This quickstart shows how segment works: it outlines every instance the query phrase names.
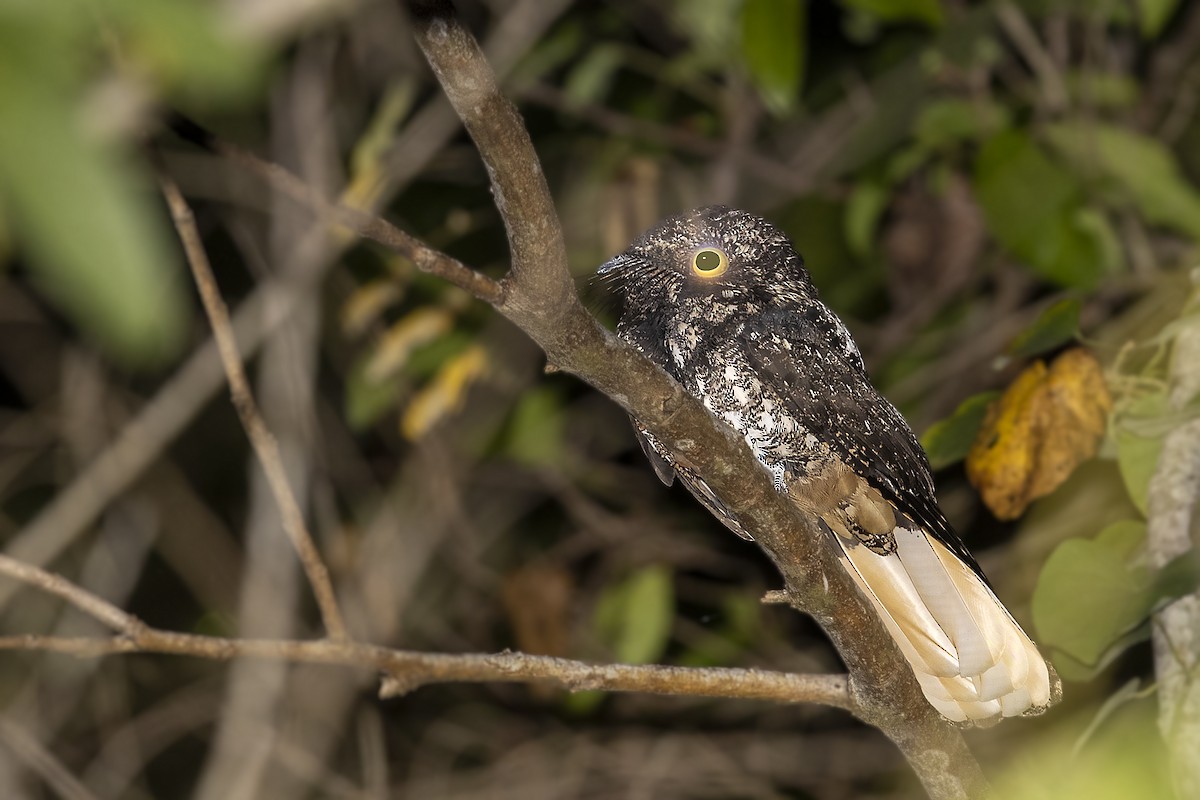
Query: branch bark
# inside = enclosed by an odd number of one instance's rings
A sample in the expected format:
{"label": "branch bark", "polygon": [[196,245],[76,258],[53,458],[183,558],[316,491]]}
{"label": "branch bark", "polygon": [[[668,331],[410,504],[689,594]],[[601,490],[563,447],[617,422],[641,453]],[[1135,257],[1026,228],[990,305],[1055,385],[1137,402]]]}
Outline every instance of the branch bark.
{"label": "branch bark", "polygon": [[327,640],[310,641],[221,638],[165,631],[142,626],[132,635],[108,639],[28,635],[0,637],[0,650],[37,650],[84,658],[133,653],[158,653],[224,661],[242,658],[267,659],[373,669],[386,674],[380,689],[383,697],[400,696],[426,685],[457,682],[506,683],[550,682],[573,692],[594,690],[714,698],[735,698],[787,703],[814,703],[853,711],[846,676],[787,673],[752,669],[690,668],[651,665],[599,664],[513,652],[454,655],[395,650],[358,642]]}
{"label": "branch bark", "polygon": [[305,524],[303,514],[289,484],[277,443],[260,414],[243,367],[227,309],[217,286],[190,209],[174,182],[164,177],[161,183],[173,220],[182,241],[186,258],[200,293],[229,382],[232,401],[265,475],[278,507],[283,526],[299,557],[313,591],[328,635],[335,639],[346,639],[346,629],[329,573]]}
{"label": "branch bark", "polygon": [[754,699],[788,703],[811,702],[858,712],[845,675],[805,675],[749,669],[691,668],[611,664],[599,665],[567,659],[515,653],[448,655],[397,650],[341,639],[310,641],[223,638],[159,630],[60,576],[0,554],[0,574],[55,595],[110,627],[116,635],[111,638],[68,637],[25,635],[0,637],[0,650],[38,650],[83,658],[132,653],[161,653],[217,660],[252,658],[371,668],[386,674],[380,693],[385,697],[401,695],[429,684],[456,682],[512,682],[551,681],[572,691],[597,690],[689,696]]}
{"label": "branch bark", "polygon": [[[1200,708],[1200,592],[1182,597],[1156,614],[1154,619],[1153,646],[1159,693],[1159,727],[1168,749],[1175,788],[1180,798],[1200,796]],[[1147,541],[1151,565],[1158,569],[1193,547],[1191,532],[1195,524],[1200,494],[1200,420],[1192,420],[1167,434],[1149,489]],[[1200,319],[1195,298],[1191,308],[1184,312],[1185,327],[1176,336],[1171,362],[1169,405],[1173,411],[1181,411],[1200,394]]]}

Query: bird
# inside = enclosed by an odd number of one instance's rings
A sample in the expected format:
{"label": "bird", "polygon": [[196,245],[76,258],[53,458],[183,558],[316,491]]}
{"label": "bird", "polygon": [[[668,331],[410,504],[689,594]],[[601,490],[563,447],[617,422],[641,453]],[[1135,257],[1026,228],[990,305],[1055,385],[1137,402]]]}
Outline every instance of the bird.
{"label": "bird", "polygon": [[[993,591],[981,569],[938,506],[929,460],[903,415],[872,385],[860,352],[843,321],[822,302],[798,252],[786,234],[760,215],[724,206],[708,206],[666,218],[597,269],[597,281],[611,286],[622,302],[616,334],[668,373],[713,415],[739,433],[771,477],[774,488],[803,512],[819,519],[833,541],[838,559],[875,612],[907,661],[929,704],[950,722],[979,725],[1044,711],[1062,691],[1054,671]],[[635,434],[658,477],[669,486],[676,478],[722,523],[744,539],[752,539],[733,512],[690,465],[633,418]]]}

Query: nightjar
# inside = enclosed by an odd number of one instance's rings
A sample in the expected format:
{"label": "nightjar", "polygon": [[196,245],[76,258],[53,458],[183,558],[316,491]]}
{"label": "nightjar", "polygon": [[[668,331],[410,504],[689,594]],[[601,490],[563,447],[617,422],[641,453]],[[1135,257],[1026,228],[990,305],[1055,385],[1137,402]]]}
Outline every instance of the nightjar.
{"label": "nightjar", "polygon": [[[599,268],[598,276],[618,287],[624,301],[617,334],[673,376],[713,414],[739,432],[773,477],[775,489],[824,523],[838,547],[839,559],[906,657],[929,703],[952,722],[984,721],[1042,711],[1051,703],[1053,674],[1035,646],[991,590],[980,569],[938,507],[928,459],[902,415],[871,384],[859,352],[843,322],[821,302],[800,257],[786,236],[768,221],[744,211],[715,206],[669,217]],[[694,496],[737,535],[750,538],[730,511],[700,477],[634,420],[638,438],[659,477],[669,485],[677,476]]]}

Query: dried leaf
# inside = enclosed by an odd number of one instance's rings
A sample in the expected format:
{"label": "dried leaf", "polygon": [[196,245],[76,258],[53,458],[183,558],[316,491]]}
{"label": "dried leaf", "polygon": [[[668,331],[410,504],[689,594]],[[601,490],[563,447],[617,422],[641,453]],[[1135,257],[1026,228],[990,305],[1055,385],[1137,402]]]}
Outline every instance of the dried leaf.
{"label": "dried leaf", "polygon": [[966,460],[967,475],[993,513],[1000,519],[1016,519],[1035,498],[1048,494],[1065,481],[1079,463],[1095,454],[1112,404],[1100,365],[1090,352],[1077,347],[1062,354],[1049,368],[1040,360],[1025,370],[990,408]]}
{"label": "dried leaf", "polygon": [[394,280],[377,280],[366,284],[354,291],[342,306],[340,318],[343,335],[349,338],[360,336],[371,325],[378,320],[382,313],[401,299],[403,294],[399,285]]}
{"label": "dried leaf", "polygon": [[468,390],[485,371],[487,364],[484,349],[474,344],[446,363],[430,381],[414,397],[405,410],[401,420],[401,432],[411,441],[421,437],[439,421],[462,408]]}
{"label": "dried leaf", "polygon": [[526,653],[559,657],[568,655],[570,639],[569,615],[573,591],[573,585],[570,573],[559,566],[533,563],[505,576],[502,591],[503,604],[519,650]]}
{"label": "dried leaf", "polygon": [[415,349],[451,331],[453,318],[446,310],[438,308],[422,308],[414,311],[395,323],[381,338],[375,350],[370,357],[365,368],[365,375],[368,380],[378,383],[395,374],[403,368]]}

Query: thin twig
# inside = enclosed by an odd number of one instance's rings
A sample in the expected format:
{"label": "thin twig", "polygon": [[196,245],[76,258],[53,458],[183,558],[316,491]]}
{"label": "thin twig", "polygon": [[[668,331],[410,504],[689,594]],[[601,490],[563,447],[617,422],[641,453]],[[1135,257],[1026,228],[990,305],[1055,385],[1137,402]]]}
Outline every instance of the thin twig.
{"label": "thin twig", "polygon": [[208,317],[229,382],[232,401],[267,478],[279,508],[283,526],[298,554],[316,598],[327,634],[337,640],[346,638],[346,630],[328,571],[305,524],[303,515],[289,484],[276,441],[261,417],[242,364],[226,307],[218,289],[190,208],[173,181],[163,175],[160,182]]}
{"label": "thin twig", "polygon": [[1011,2],[1002,2],[996,8],[995,12],[998,20],[1008,36],[1037,77],[1040,84],[1045,107],[1051,111],[1061,111],[1067,107],[1069,99],[1065,81],[1052,58],[1043,46],[1023,12]]}
{"label": "thin twig", "polygon": [[170,117],[171,128],[180,137],[225,158],[267,181],[270,185],[324,218],[343,226],[363,237],[377,242],[409,259],[419,268],[469,292],[477,298],[494,305],[503,301],[503,288],[499,283],[472,269],[444,253],[432,248],[381,217],[330,199],[283,166],[260,157],[248,150],[218,138],[197,124],[177,114]]}
{"label": "thin twig", "polygon": [[26,584],[36,587],[65,600],[84,612],[118,632],[127,633],[138,625],[136,618],[96,595],[84,589],[62,577],[0,553],[0,572]]}
{"label": "thin twig", "polygon": [[41,777],[57,796],[63,800],[97,800],[97,796],[70,771],[40,740],[23,727],[8,720],[0,719],[0,743],[4,744],[4,749],[11,753]]}

